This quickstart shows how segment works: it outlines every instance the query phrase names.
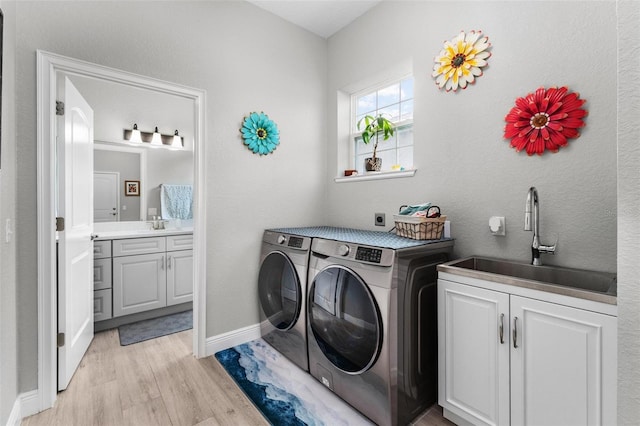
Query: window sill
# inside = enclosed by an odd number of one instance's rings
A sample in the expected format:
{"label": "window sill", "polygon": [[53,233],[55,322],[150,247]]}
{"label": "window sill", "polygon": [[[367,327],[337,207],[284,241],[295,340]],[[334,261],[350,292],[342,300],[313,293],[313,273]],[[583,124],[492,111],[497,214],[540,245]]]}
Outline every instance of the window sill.
{"label": "window sill", "polygon": [[363,175],[359,175],[342,177],[336,177],[334,180],[335,183],[341,183],[361,181],[378,180],[388,179],[401,178],[413,177],[417,170],[413,169],[411,170],[396,171],[376,172],[367,172]]}

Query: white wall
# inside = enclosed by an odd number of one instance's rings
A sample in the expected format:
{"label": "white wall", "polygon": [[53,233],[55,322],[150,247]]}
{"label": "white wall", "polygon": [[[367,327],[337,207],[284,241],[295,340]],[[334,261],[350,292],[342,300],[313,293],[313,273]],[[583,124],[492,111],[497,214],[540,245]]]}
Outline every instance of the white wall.
{"label": "white wall", "polygon": [[640,129],[638,125],[640,121],[640,57],[636,54],[640,49],[640,3],[636,1],[619,1],[618,6],[618,54],[618,175],[618,307],[619,311],[618,334],[619,347],[618,352],[618,425],[636,425],[640,418],[640,266],[637,258],[640,251],[640,176],[637,171],[640,160]]}
{"label": "white wall", "polygon": [[[208,217],[207,242],[208,256],[207,296],[208,300],[206,336],[212,336],[259,322],[256,287],[261,236],[264,228],[322,223],[323,176],[325,167],[326,41],[245,2],[229,1],[203,2],[38,2],[22,1],[17,3],[18,122],[20,130],[18,185],[18,209],[20,241],[18,251],[20,360],[20,391],[26,391],[37,387],[37,277],[33,264],[36,254],[36,215],[35,50],[40,49],[201,89],[207,90],[207,183]],[[244,116],[253,111],[264,111],[278,124],[282,141],[274,154],[258,157],[243,146],[239,131]]]}
{"label": "white wall", "polygon": [[10,242],[5,241],[5,221],[10,220],[11,228],[15,230],[16,207],[16,145],[15,120],[15,3],[0,0],[0,7],[4,14],[4,21],[2,67],[2,101],[0,195],[0,221],[2,231],[0,241],[0,425],[5,425],[9,419],[18,394],[18,382],[16,295],[16,235],[14,234]]}
{"label": "white wall", "polygon": [[[400,205],[429,201],[439,205],[451,221],[457,256],[480,255],[529,261],[532,233],[523,231],[524,208],[528,187],[537,186],[540,197],[542,243],[552,244],[558,235],[558,248],[555,257],[543,255],[544,263],[609,271],[616,271],[616,12],[614,2],[556,2],[424,1],[419,2],[384,2],[329,40],[328,58],[329,114],[328,169],[327,173],[329,220],[330,224],[379,229],[373,226],[374,212],[385,212],[389,219]],[[415,177],[382,181],[338,183],[332,181],[346,167],[336,162],[337,153],[347,142],[337,137],[335,98],[337,91],[384,70],[385,64],[372,48],[384,51],[390,62],[412,61],[415,83],[414,152]],[[541,86],[566,85],[587,100],[585,107],[589,112],[582,135],[556,154],[547,153],[540,157],[515,152],[503,137],[504,118],[516,100]],[[442,48],[444,41],[471,29],[484,31],[492,45],[489,64],[473,86],[455,93],[439,91],[432,77],[433,59]],[[494,215],[506,216],[507,237],[494,237],[489,234],[488,219]]]}

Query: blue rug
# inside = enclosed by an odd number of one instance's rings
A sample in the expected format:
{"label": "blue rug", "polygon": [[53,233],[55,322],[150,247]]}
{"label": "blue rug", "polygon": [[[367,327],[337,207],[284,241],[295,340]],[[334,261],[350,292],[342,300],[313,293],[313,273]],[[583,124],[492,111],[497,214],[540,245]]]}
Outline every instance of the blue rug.
{"label": "blue rug", "polygon": [[215,356],[233,379],[272,425],[282,426],[307,425],[311,426],[330,425],[371,425],[371,422],[314,379],[311,375],[299,368],[262,339],[259,339],[215,353]]}
{"label": "blue rug", "polygon": [[118,327],[120,342],[121,346],[124,346],[155,338],[171,334],[190,329],[193,327],[193,310],[186,311],[157,318],[137,322]]}

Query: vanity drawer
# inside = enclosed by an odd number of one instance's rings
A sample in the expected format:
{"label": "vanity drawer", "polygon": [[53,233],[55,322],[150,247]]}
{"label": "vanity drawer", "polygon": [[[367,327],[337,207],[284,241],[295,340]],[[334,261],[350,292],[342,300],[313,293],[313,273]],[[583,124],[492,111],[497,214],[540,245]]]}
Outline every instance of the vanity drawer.
{"label": "vanity drawer", "polygon": [[111,240],[105,240],[103,241],[94,241],[94,259],[111,258]]}
{"label": "vanity drawer", "polygon": [[113,241],[113,257],[156,253],[165,251],[166,247],[166,237],[149,237],[147,238],[121,239]]}
{"label": "vanity drawer", "polygon": [[100,290],[94,291],[94,321],[100,321],[112,318],[112,289],[104,289]]}
{"label": "vanity drawer", "polygon": [[110,257],[106,259],[98,259],[94,260],[93,278],[94,286],[94,290],[109,289],[112,287],[112,261]]}
{"label": "vanity drawer", "polygon": [[168,251],[187,250],[191,250],[193,247],[193,234],[188,234],[184,235],[175,235],[167,237],[167,245],[166,250]]}

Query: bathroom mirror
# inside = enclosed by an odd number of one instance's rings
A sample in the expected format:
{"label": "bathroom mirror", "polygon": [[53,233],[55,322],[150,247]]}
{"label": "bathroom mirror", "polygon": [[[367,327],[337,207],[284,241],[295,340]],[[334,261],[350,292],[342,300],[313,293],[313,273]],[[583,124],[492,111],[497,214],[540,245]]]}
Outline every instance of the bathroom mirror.
{"label": "bathroom mirror", "polygon": [[[151,216],[160,215],[160,184],[193,184],[193,143],[195,108],[193,101],[182,97],[93,78],[71,75],[70,79],[94,110],[94,221],[124,221],[149,220]],[[161,134],[173,134],[177,129],[184,140],[184,149],[174,150],[163,147],[153,147],[146,143],[133,143],[124,140],[124,130],[132,128],[135,123],[141,131],[153,131],[156,126]],[[124,189],[124,181],[140,181],[140,196],[126,196]]]}

